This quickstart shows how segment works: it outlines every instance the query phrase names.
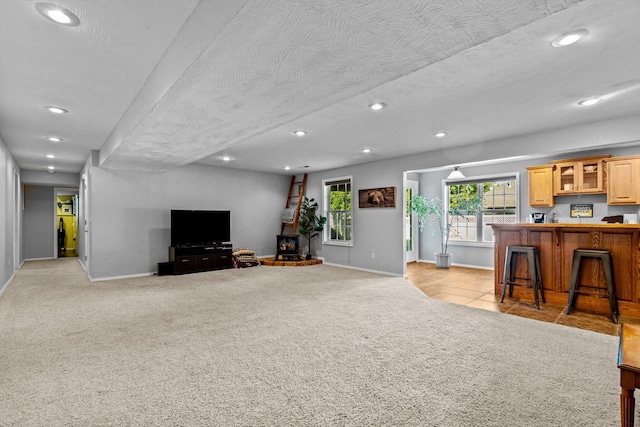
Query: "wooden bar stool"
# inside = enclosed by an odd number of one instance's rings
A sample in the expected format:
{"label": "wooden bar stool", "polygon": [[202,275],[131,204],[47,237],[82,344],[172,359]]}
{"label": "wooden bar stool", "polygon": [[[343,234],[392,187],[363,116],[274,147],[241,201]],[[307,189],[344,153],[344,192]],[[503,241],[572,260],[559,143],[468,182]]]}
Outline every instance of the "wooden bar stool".
{"label": "wooden bar stool", "polygon": [[[509,285],[509,297],[512,297],[513,286],[516,280],[524,280],[529,282],[529,286],[533,287],[534,298],[537,310],[539,307],[539,294],[544,304],[545,300],[542,286],[540,260],[538,248],[534,246],[508,245],[506,251],[503,278],[501,304],[504,300],[507,285]],[[528,278],[515,278],[517,259],[519,255],[526,255],[528,260],[529,274]]]}
{"label": "wooden bar stool", "polygon": [[[610,307],[614,323],[618,324],[618,310],[611,254],[608,250],[588,249],[575,249],[573,256],[568,303],[565,314],[569,314],[571,310],[575,305],[578,294],[594,295],[601,296],[603,290],[609,300]],[[583,285],[578,283],[579,281],[582,263],[585,258],[598,260],[601,264],[604,272],[606,287],[591,285]],[[591,291],[584,291],[579,288],[584,288],[591,289]]]}

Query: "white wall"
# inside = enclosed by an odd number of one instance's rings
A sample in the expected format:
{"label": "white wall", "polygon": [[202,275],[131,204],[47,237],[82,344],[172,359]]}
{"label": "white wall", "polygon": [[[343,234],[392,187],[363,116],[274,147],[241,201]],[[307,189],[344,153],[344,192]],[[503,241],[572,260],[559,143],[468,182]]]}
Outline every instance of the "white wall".
{"label": "white wall", "polygon": [[22,211],[20,207],[22,200],[22,195],[20,191],[20,170],[1,137],[0,140],[0,295],[13,277],[15,271],[21,264],[24,258],[23,249],[21,243],[21,233],[15,241],[15,229],[20,227],[22,219]]}
{"label": "white wall", "polygon": [[38,171],[27,170],[22,171],[21,180],[23,184],[27,184],[45,186],[52,186],[68,188],[79,188],[79,175],[77,174],[55,172],[57,173],[49,173],[45,171]]}
{"label": "white wall", "polygon": [[164,173],[153,173],[112,171],[88,165],[89,205],[88,271],[92,279],[156,273],[157,263],[167,261],[170,242],[170,209],[231,210],[231,238],[234,248],[242,247],[251,249],[261,256],[275,254],[276,236],[280,231],[280,222],[289,188],[290,176],[260,173],[198,165],[189,165]]}
{"label": "white wall", "polygon": [[[319,201],[321,212],[326,209],[322,197],[322,180],[352,175],[353,209],[353,247],[334,246],[321,243],[323,236],[318,236],[314,241],[313,253],[329,263],[399,275],[403,274],[403,265],[402,261],[404,245],[402,233],[403,209],[403,176],[401,168],[389,161],[365,164],[357,166],[309,174],[307,195]],[[379,187],[396,187],[396,208],[358,208],[358,190]]]}

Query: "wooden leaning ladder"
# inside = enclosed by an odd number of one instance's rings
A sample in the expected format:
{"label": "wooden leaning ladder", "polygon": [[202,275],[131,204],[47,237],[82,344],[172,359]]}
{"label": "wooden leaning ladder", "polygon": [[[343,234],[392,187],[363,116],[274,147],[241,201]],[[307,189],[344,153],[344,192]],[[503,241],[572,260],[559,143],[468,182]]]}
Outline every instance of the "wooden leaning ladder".
{"label": "wooden leaning ladder", "polygon": [[285,221],[284,215],[281,224],[281,235],[295,235],[297,230],[298,223],[301,205],[304,197],[307,179],[307,174],[305,173],[300,181],[298,181],[295,175],[291,177],[291,181],[286,203],[285,210],[295,209],[292,220],[290,221]]}

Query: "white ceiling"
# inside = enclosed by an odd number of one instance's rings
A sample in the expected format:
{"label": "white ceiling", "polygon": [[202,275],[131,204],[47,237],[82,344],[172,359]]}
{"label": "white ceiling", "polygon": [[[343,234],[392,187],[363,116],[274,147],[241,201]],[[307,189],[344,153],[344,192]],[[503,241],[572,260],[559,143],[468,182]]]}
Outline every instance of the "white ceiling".
{"label": "white ceiling", "polygon": [[[92,150],[100,150],[100,163],[105,168],[166,171],[192,162],[285,174],[284,165],[313,171],[481,142],[640,113],[640,0],[509,0],[351,1],[231,0],[113,0],[107,1],[48,0],[77,14],[80,26],[61,26],[39,15],[32,0],[1,0],[0,5],[0,135],[23,170],[44,170],[51,163],[61,172],[78,173]],[[585,27],[590,36],[571,47],[553,48],[549,44],[559,33]],[[596,95],[605,99],[594,107],[578,107],[575,102]],[[53,115],[42,108],[53,104],[70,110],[66,115]],[[366,109],[374,101],[386,102],[387,108],[376,112]],[[297,128],[309,131],[305,138],[292,135]],[[439,129],[449,132],[445,139],[432,136]],[[46,141],[46,135],[65,139],[57,144]],[[363,155],[361,148],[372,147],[374,155]],[[219,159],[222,154],[234,158],[229,163]],[[44,156],[51,153],[58,157],[51,161]]]}

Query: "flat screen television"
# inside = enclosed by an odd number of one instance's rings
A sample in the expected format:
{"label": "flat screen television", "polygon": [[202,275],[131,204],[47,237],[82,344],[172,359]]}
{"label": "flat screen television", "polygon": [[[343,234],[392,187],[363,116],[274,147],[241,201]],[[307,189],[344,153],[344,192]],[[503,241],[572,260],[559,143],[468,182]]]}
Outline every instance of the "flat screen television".
{"label": "flat screen television", "polygon": [[231,229],[230,218],[230,211],[183,210],[171,210],[171,246],[175,247],[182,246],[208,245],[230,241],[230,233]]}

